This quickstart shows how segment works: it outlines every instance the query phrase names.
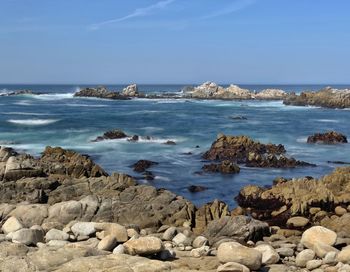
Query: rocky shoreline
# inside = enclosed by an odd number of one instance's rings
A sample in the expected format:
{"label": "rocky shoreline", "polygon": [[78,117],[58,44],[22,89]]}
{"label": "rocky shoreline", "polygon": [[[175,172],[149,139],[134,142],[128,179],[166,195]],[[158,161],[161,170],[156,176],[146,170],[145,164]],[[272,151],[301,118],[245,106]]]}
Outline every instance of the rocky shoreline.
{"label": "rocky shoreline", "polygon": [[[318,181],[310,177],[295,180],[277,179],[271,188],[248,186],[242,189],[237,197],[238,207],[232,210],[223,202],[216,200],[198,208],[189,201],[166,190],[138,184],[133,177],[119,173],[108,174],[88,157],[69,150],[47,147],[39,158],[26,154],[21,154],[10,148],[0,147],[0,247],[0,271],[196,271],[350,271],[350,167],[341,167]],[[204,156],[210,158],[232,155],[234,150],[231,145],[224,144],[228,149],[220,150],[221,141],[236,142],[236,138],[221,135]],[[256,150],[278,154],[286,152],[281,145],[265,145],[243,138]],[[140,161],[133,166],[142,172],[155,162]],[[247,158],[236,152],[240,159]]]}

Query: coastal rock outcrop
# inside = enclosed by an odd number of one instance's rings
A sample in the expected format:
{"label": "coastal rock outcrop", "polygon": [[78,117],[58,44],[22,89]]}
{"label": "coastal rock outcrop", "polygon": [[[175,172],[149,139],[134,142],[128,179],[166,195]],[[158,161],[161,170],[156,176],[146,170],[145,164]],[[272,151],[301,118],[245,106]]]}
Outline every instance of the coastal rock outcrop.
{"label": "coastal rock outcrop", "polygon": [[187,88],[184,92],[185,97],[200,99],[252,99],[252,94],[248,89],[243,89],[236,85],[231,85],[226,88],[220,86],[213,82],[206,82],[201,85],[193,88]]}
{"label": "coastal rock outcrop", "polygon": [[219,134],[209,150],[203,154],[203,158],[207,160],[230,161],[239,164],[244,164],[249,167],[274,167],[278,168],[302,166],[308,166],[312,164],[301,161],[298,161],[293,158],[289,158],[284,155],[286,151],[283,145],[267,144],[262,144],[246,136],[228,136],[221,134]]}
{"label": "coastal rock outcrop", "polygon": [[106,87],[100,86],[99,86],[95,88],[88,87],[80,90],[73,95],[76,97],[89,97],[107,99],[112,99],[116,100],[129,99],[125,96],[124,96],[117,92],[108,91]]}
{"label": "coastal rock outcrop", "polygon": [[[329,227],[340,230],[340,225],[336,226],[329,221],[323,219],[338,206],[346,206],[350,204],[350,167],[342,167],[336,169],[334,172],[319,179],[311,179],[307,178],[295,179],[285,182],[276,184],[270,188],[264,188],[257,186],[250,185],[243,188],[240,192],[236,199],[239,205],[244,208],[249,208],[253,217],[262,220],[269,220],[276,223],[285,224],[286,220],[291,216],[303,215],[309,217],[312,222],[323,222]],[[339,222],[340,218],[333,222]],[[347,216],[343,215],[345,220]],[[350,229],[348,233],[350,236]]]}
{"label": "coastal rock outcrop", "polygon": [[288,94],[284,91],[280,89],[265,89],[260,92],[256,93],[253,97],[258,100],[283,100],[287,95]]}
{"label": "coastal rock outcrop", "polygon": [[225,160],[218,164],[214,163],[204,165],[202,169],[206,172],[219,172],[223,174],[232,174],[239,173],[240,171],[240,169],[238,165],[228,160]]}
{"label": "coastal rock outcrop", "polygon": [[317,133],[307,138],[307,143],[315,143],[328,144],[347,143],[347,137],[344,135],[338,132],[334,131],[327,131],[329,132],[321,133]]}
{"label": "coastal rock outcrop", "polygon": [[316,106],[330,108],[350,108],[350,89],[336,89],[329,87],[325,88],[315,92],[313,91],[307,92],[303,92],[299,95],[293,94],[288,95],[284,100],[283,103],[287,105],[304,106]]}

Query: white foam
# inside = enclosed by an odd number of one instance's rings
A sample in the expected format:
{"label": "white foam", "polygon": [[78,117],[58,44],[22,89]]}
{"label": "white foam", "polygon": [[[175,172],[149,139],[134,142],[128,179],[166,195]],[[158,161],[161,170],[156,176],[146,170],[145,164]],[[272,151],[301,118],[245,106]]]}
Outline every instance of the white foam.
{"label": "white foam", "polygon": [[33,95],[32,97],[36,99],[52,101],[56,100],[69,99],[70,99],[74,97],[74,93],[54,93],[52,94],[45,94]]}
{"label": "white foam", "polygon": [[329,123],[339,123],[339,121],[338,120],[328,119],[317,119],[314,121]]}
{"label": "white foam", "polygon": [[1,114],[8,115],[21,115],[28,116],[26,115],[31,116],[42,116],[53,115],[55,114],[45,113],[39,113],[23,112],[1,112]]}
{"label": "white foam", "polygon": [[297,138],[296,142],[297,141],[299,143],[306,143],[307,141],[307,137],[304,136],[302,137]]}
{"label": "white foam", "polygon": [[20,101],[13,104],[23,106],[28,106],[32,105],[29,100],[24,100]]}
{"label": "white foam", "polygon": [[34,126],[46,125],[58,122],[60,120],[56,119],[9,119],[11,120],[7,120],[7,122],[19,125]]}

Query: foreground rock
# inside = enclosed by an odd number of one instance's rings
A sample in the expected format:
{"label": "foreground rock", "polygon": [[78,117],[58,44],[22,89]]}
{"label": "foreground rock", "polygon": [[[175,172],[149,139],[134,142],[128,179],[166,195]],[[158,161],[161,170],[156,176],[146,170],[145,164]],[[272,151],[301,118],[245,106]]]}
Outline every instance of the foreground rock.
{"label": "foreground rock", "polygon": [[307,142],[308,143],[313,143],[330,144],[347,143],[347,137],[344,135],[340,133],[333,131],[328,131],[330,132],[322,133],[317,133],[313,135],[308,137]]}
{"label": "foreground rock", "polygon": [[236,242],[227,242],[221,244],[218,249],[218,258],[220,262],[224,263],[233,262],[238,263],[247,267],[252,270],[257,270],[261,267],[262,263],[262,255],[260,251],[246,247]]}
{"label": "foreground rock", "polygon": [[298,161],[293,158],[289,158],[284,155],[286,151],[283,145],[266,144],[262,144],[246,136],[228,136],[221,134],[219,134],[209,150],[203,155],[204,159],[210,160],[229,161],[240,164],[244,164],[249,167],[273,167],[280,168],[302,166],[309,166],[310,164],[302,161]]}
{"label": "foreground rock", "polygon": [[279,224],[284,224],[288,220],[290,216],[310,216],[310,221],[319,223],[336,230],[341,231],[350,237],[350,230],[344,226],[350,222],[350,217],[343,213],[344,209],[337,208],[338,212],[342,211],[340,217],[330,218],[335,212],[336,206],[347,207],[350,203],[350,167],[342,167],[318,180],[309,178],[295,179],[285,182],[279,183],[270,188],[263,188],[256,186],[247,186],[242,189],[236,199],[241,207],[245,208],[249,208],[254,218],[266,220],[271,220]]}
{"label": "foreground rock", "polygon": [[292,94],[288,96],[284,99],[283,103],[287,105],[304,106],[316,106],[330,108],[350,108],[350,89],[336,89],[328,87],[315,92],[302,92],[300,95]]}
{"label": "foreground rock", "polygon": [[73,151],[67,150],[57,147],[58,148],[47,147],[40,158],[35,158],[27,154],[20,154],[10,148],[0,147],[0,180],[16,180],[28,177],[43,177],[53,175],[58,175],[69,176],[74,178],[107,176],[108,175],[101,167],[94,163],[92,161],[88,156],[79,154]]}

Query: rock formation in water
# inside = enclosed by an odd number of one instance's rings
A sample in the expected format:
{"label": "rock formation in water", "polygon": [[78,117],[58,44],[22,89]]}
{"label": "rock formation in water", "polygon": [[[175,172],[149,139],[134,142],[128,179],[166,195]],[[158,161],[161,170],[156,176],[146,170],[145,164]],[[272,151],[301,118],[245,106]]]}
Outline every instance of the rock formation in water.
{"label": "rock formation in water", "polygon": [[347,143],[347,137],[344,135],[338,132],[332,131],[328,131],[330,132],[321,133],[317,133],[313,135],[308,137],[307,142],[308,143],[315,143],[326,144],[330,144]]}
{"label": "rock formation in water", "polygon": [[350,108],[350,89],[336,89],[328,87],[315,92],[312,91],[308,92],[303,92],[299,95],[293,94],[287,96],[284,100],[284,104],[288,105],[303,106],[314,106],[330,108]]}
{"label": "rock formation in water", "polygon": [[107,99],[118,100],[122,100],[129,99],[133,97],[136,97],[143,96],[138,92],[138,88],[136,84],[132,84],[124,88],[122,92],[116,92],[107,90],[107,88],[103,86],[99,86],[95,88],[89,88],[91,87],[85,88],[80,90],[73,95],[76,97],[90,97]]}
{"label": "rock formation in water", "polygon": [[227,136],[220,133],[217,138],[213,143],[210,149],[204,153],[203,157],[205,160],[229,161],[239,164],[244,164],[249,167],[270,167],[281,168],[301,166],[310,166],[311,164],[301,161],[296,160],[293,158],[289,158],[285,156],[286,151],[283,145],[265,144],[255,141],[246,136]]}

